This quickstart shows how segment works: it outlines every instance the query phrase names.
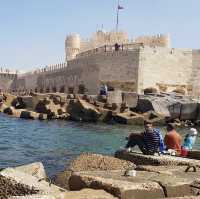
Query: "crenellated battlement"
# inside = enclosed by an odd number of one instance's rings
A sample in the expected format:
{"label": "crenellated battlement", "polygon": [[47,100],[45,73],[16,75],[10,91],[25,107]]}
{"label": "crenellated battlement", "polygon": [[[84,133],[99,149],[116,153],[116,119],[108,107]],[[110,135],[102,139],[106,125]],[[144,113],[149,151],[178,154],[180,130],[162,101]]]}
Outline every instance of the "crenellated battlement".
{"label": "crenellated battlement", "polygon": [[122,31],[116,32],[115,31],[107,32],[100,30],[96,32],[95,32],[90,39],[82,39],[79,34],[70,34],[70,35],[66,37],[65,45],[66,61],[68,61],[74,59],[81,54],[85,52],[92,51],[102,46],[109,45],[113,45],[117,43],[121,45],[129,44],[142,43],[145,45],[152,47],[158,46],[159,47],[163,47],[170,48],[171,45],[170,38],[169,34],[160,34],[152,36],[144,36],[138,37],[135,39],[129,38],[127,33]]}

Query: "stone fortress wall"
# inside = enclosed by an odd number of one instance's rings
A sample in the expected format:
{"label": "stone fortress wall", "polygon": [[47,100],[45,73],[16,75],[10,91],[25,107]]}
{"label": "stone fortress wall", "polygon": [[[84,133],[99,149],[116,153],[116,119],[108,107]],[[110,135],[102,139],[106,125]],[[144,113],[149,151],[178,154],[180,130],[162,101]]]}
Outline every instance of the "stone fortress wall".
{"label": "stone fortress wall", "polygon": [[5,91],[5,90],[9,90],[14,80],[16,80],[17,76],[17,71],[12,71],[8,69],[4,69],[3,67],[0,67],[0,90]]}
{"label": "stone fortress wall", "polygon": [[170,48],[171,44],[170,37],[168,34],[164,35],[161,34],[153,36],[143,36],[133,39],[129,39],[128,35],[127,33],[122,31],[116,32],[115,31],[107,32],[100,30],[93,34],[91,38],[87,40],[81,39],[79,35],[77,34],[70,34],[70,35],[66,37],[65,46],[66,57],[66,61],[69,60],[76,58],[76,56],[80,53],[106,45],[114,45],[115,43],[119,43],[120,45],[125,44],[143,43],[143,44],[148,46],[153,47],[157,46]]}
{"label": "stone fortress wall", "polygon": [[[67,63],[63,63],[44,67],[44,68],[33,71],[33,72],[20,75],[13,81],[11,88],[12,90],[23,91],[52,92],[68,92],[73,90],[75,93],[79,92],[80,86],[84,85],[88,94],[96,94],[99,92],[100,84],[105,83],[114,88],[117,89],[142,93],[145,88],[154,87],[162,91],[171,91],[180,88],[184,89],[189,95],[200,96],[199,87],[200,89],[200,84],[198,80],[200,76],[200,50],[184,49],[179,49],[169,48],[170,42],[169,36],[158,35],[156,38],[158,43],[155,42],[155,36],[152,40],[145,37],[145,41],[141,43],[132,43],[126,44],[122,42],[118,50],[115,49],[114,45],[99,45],[102,43],[94,42],[100,46],[100,47],[95,46],[95,48],[87,43],[83,44],[81,40],[78,39],[74,41],[68,38],[67,44],[71,43],[74,47],[75,52],[74,58],[67,54],[66,58],[68,59]],[[120,33],[121,39],[125,41],[128,37]],[[117,42],[113,36],[111,44]],[[96,34],[103,34],[103,41],[105,34],[96,32]],[[109,39],[109,33],[107,33],[107,39]]]}

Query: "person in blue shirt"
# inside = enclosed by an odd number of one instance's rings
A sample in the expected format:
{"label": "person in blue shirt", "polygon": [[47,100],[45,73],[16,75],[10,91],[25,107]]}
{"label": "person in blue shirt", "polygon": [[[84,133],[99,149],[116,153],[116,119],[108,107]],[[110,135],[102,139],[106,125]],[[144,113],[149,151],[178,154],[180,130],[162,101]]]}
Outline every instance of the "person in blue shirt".
{"label": "person in blue shirt", "polygon": [[183,146],[182,147],[188,150],[192,150],[193,147],[195,143],[198,132],[195,128],[191,128],[189,134],[186,135],[184,141]]}

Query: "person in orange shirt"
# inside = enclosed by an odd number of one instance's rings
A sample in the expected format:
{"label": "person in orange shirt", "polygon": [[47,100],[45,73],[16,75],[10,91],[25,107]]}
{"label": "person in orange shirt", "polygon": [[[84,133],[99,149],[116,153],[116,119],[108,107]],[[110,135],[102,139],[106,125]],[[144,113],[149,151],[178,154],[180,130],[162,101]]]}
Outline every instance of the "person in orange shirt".
{"label": "person in orange shirt", "polygon": [[175,130],[173,125],[169,123],[168,125],[167,123],[167,134],[165,135],[164,142],[166,146],[167,149],[171,149],[175,150],[179,155],[181,152],[181,136],[175,131],[177,130]]}

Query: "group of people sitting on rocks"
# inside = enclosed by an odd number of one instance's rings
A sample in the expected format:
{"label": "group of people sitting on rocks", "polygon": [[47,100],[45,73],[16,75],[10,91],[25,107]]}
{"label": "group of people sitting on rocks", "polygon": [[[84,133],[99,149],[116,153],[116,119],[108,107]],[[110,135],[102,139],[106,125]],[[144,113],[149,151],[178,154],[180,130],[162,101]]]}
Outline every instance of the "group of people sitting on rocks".
{"label": "group of people sitting on rocks", "polygon": [[198,132],[194,127],[190,129],[188,134],[186,135],[182,145],[182,139],[179,133],[177,133],[175,129],[173,124],[169,123],[166,128],[167,132],[163,140],[162,132],[158,129],[153,128],[153,124],[149,121],[145,121],[144,124],[144,132],[140,133],[131,133],[128,138],[128,141],[125,148],[129,150],[135,146],[138,146],[142,153],[146,155],[153,155],[156,153],[168,154],[175,155],[179,155],[186,156],[188,151],[192,149],[192,148],[195,143]]}

